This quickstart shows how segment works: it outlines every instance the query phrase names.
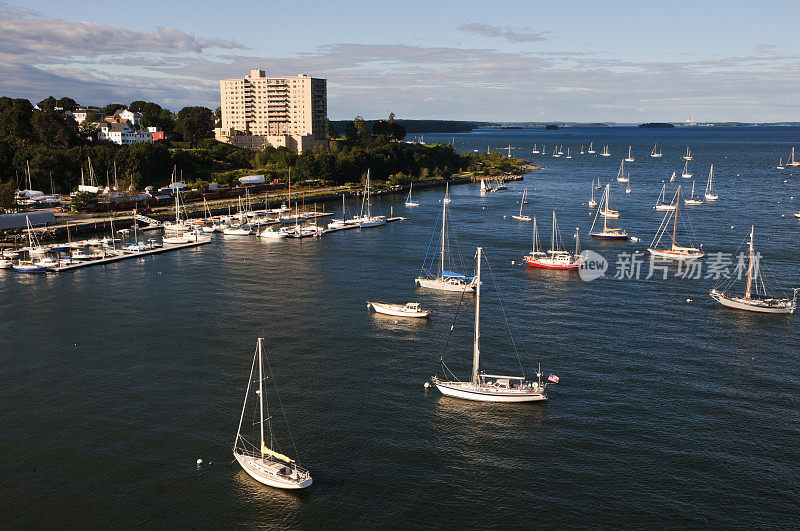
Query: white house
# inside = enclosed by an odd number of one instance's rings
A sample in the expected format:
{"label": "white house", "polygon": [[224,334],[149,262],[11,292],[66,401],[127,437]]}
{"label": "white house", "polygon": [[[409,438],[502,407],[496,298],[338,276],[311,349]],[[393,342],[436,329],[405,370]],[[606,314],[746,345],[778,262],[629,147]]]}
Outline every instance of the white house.
{"label": "white house", "polygon": [[143,116],[141,113],[133,112],[127,109],[119,109],[114,113],[113,117],[122,121],[129,121],[135,128],[143,118]]}
{"label": "white house", "polygon": [[127,145],[142,142],[153,142],[153,137],[152,133],[144,131],[136,131],[130,122],[126,121],[121,123],[100,122],[98,132],[98,140],[106,140],[121,145]]}

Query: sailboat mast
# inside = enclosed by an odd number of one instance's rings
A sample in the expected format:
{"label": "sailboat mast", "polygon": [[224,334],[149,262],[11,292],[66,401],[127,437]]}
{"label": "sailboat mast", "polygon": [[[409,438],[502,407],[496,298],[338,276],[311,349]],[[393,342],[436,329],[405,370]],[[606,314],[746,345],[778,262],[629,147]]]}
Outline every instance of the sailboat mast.
{"label": "sailboat mast", "polygon": [[263,386],[262,363],[262,338],[258,338],[258,352],[259,374],[259,398],[260,420],[260,436],[261,444],[260,449],[263,459],[265,445],[264,444],[264,426],[263,403]]}
{"label": "sailboat mast", "polygon": [[679,185],[677,192],[676,205],[674,213],[674,224],[672,236],[672,245],[671,249],[674,249],[675,245],[678,212],[680,199],[680,187]]}
{"label": "sailboat mast", "polygon": [[445,261],[444,254],[445,256],[445,229],[446,207],[446,203],[443,199],[442,227],[441,236],[441,253],[440,261],[441,265],[440,272],[444,271]]}
{"label": "sailboat mast", "polygon": [[553,224],[551,236],[551,250],[556,250],[555,244],[556,224],[556,216],[554,210],[553,213]]}
{"label": "sailboat mast", "polygon": [[473,361],[472,382],[477,385],[479,380],[480,354],[480,348],[479,344],[480,340],[480,331],[479,324],[480,308],[481,262],[482,248],[478,246],[477,254],[476,283],[477,281],[476,292],[475,321],[474,343],[473,356]]}
{"label": "sailboat mast", "polygon": [[745,298],[750,300],[751,296],[752,275],[753,271],[753,254],[754,249],[753,244],[753,240],[754,226],[751,226],[750,240],[749,245],[749,254],[748,275],[747,279],[746,288]]}
{"label": "sailboat mast", "polygon": [[[609,203],[610,186],[611,185],[607,184],[604,196],[605,203],[603,207],[607,213],[610,210]],[[607,231],[607,221],[608,217],[603,213],[603,220],[604,228],[603,232],[606,233]]]}
{"label": "sailboat mast", "polygon": [[534,215],[533,220],[532,245],[532,253],[535,253],[537,251],[537,247],[536,243],[538,234],[536,217]]}

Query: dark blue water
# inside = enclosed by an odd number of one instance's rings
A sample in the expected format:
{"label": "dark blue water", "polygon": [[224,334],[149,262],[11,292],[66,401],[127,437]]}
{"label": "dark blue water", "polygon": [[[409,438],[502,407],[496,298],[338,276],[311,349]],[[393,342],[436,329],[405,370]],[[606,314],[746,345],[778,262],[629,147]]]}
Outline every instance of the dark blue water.
{"label": "dark blue water", "polygon": [[[43,277],[26,277],[0,271],[0,411],[4,476],[0,492],[4,525],[195,527],[446,526],[450,527],[615,526],[796,526],[800,523],[798,317],[756,315],[722,309],[707,296],[712,279],[652,279],[631,280],[614,278],[616,255],[645,249],[662,219],[652,208],[664,179],[682,168],[681,154],[690,145],[700,193],[710,164],[714,163],[720,201],[688,211],[697,242],[708,252],[734,252],[755,223],[756,244],[773,279],[785,287],[800,286],[800,226],[791,214],[800,209],[798,172],[772,169],[800,140],[798,129],[708,129],[644,130],[622,128],[456,134],[458,150],[521,147],[511,153],[547,166],[501,192],[480,198],[475,185],[452,187],[452,214],[465,263],[470,264],[476,245],[483,245],[490,265],[482,314],[484,359],[487,370],[519,371],[492,279],[499,285],[526,374],[555,372],[562,378],[547,404],[506,406],[463,402],[424,392],[423,384],[436,370],[458,297],[415,290],[413,286],[440,208],[440,191],[419,192],[420,208],[405,209],[402,197],[386,198],[375,207],[412,218],[380,228],[331,234],[319,240],[269,242],[229,237],[200,248]],[[263,336],[304,466],[312,470],[314,485],[303,493],[285,493],[255,484],[232,462],[231,450],[257,336]],[[576,274],[527,270],[519,261],[530,248],[530,224],[509,219],[525,186],[544,235],[549,235],[551,210],[556,209],[567,246],[579,226],[583,246],[602,253],[611,262],[607,277],[583,283]],[[608,245],[586,240],[592,218],[586,206],[591,179],[612,180],[630,143],[637,161],[629,165],[632,195],[612,183],[612,206],[621,212],[619,223],[642,242]],[[471,361],[471,306],[462,308],[446,359],[455,372],[467,378]],[[367,300],[418,301],[437,312],[428,322],[405,322],[368,313]],[[572,160],[530,155],[531,146],[543,143],[571,146]],[[612,158],[581,156],[575,152],[590,141],[611,146]],[[655,140],[664,151],[662,160],[647,157]],[[197,470],[197,457],[214,464]],[[453,141],[453,134],[425,138]]]}

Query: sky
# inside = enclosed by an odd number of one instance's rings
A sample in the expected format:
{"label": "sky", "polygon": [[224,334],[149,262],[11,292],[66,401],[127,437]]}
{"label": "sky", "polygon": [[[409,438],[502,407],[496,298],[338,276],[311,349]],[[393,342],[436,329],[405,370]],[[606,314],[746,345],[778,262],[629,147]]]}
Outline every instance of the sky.
{"label": "sky", "polygon": [[34,103],[48,96],[70,96],[82,104],[130,103],[135,100],[153,101],[174,111],[188,105],[219,106],[219,78],[242,77],[256,67],[272,75],[306,74],[327,78],[329,119],[380,118],[392,112],[400,118],[505,121],[643,122],[648,121],[734,121],[753,122],[800,121],[800,2],[781,1],[605,2],[475,1],[422,1],[384,2],[249,0],[223,1],[141,0],[137,2],[30,0],[0,3],[0,95],[29,98]]}

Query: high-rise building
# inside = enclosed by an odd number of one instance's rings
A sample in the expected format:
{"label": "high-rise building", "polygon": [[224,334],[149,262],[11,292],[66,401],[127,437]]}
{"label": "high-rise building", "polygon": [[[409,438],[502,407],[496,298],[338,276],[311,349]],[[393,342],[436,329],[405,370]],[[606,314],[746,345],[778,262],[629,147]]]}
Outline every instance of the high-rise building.
{"label": "high-rise building", "polygon": [[263,70],[251,70],[250,75],[241,78],[225,79],[220,80],[221,111],[221,127],[216,129],[216,138],[221,141],[254,149],[262,149],[269,145],[275,147],[285,146],[299,153],[315,145],[326,145],[327,94],[326,79],[316,78],[303,74],[293,77],[267,77]]}

